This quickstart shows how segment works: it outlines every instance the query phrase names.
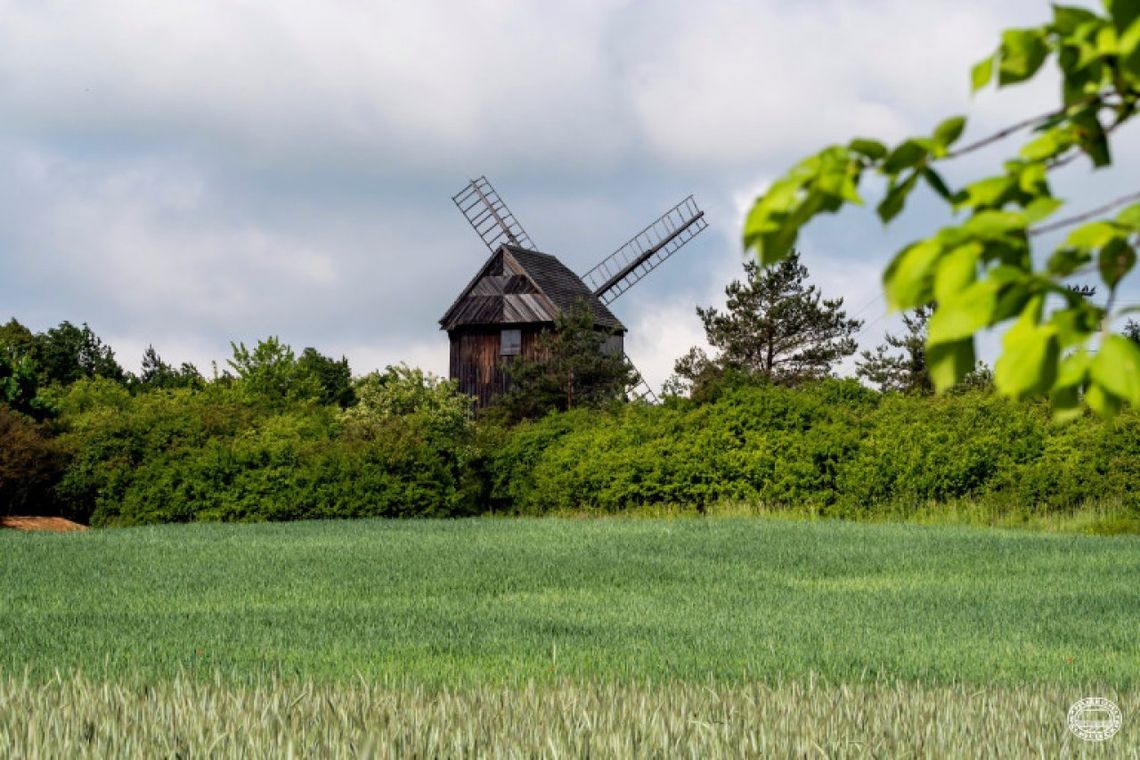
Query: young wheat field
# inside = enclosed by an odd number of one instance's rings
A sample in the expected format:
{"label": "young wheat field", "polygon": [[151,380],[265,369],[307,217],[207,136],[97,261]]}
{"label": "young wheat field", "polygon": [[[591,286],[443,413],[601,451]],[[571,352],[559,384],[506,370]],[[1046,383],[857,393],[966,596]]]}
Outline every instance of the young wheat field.
{"label": "young wheat field", "polygon": [[[1136,756],[1140,743],[1140,538],[1046,535],[962,528],[747,519],[648,520],[501,519],[169,526],[54,535],[0,532],[0,756],[284,754],[555,756],[940,756]],[[1109,696],[1125,714],[1120,734],[1101,745],[1083,743],[1065,729],[1068,705],[1085,696]]]}

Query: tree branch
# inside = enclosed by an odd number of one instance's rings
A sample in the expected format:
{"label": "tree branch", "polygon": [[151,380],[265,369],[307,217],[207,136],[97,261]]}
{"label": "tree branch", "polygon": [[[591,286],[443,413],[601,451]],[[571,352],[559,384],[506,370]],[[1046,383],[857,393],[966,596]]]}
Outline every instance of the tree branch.
{"label": "tree branch", "polygon": [[982,148],[999,141],[1012,134],[1050,119],[1061,117],[1068,113],[1098,102],[1105,107],[1113,107],[1115,102],[1105,100],[1103,96],[1098,94],[1059,109],[1035,116],[1016,123],[1000,130],[986,137],[947,153],[941,160],[952,159]]}
{"label": "tree branch", "polygon": [[1059,229],[1093,219],[1118,207],[1134,201],[1140,201],[1140,191],[1116,199],[1104,205],[1071,217],[1066,218],[1029,229],[1027,233],[1030,236],[1042,235]]}
{"label": "tree branch", "polygon": [[942,159],[952,159],[987,146],[1001,140],[1010,135],[1039,123],[1063,114],[1067,109],[1048,112],[1016,123],[986,137],[947,153]]}

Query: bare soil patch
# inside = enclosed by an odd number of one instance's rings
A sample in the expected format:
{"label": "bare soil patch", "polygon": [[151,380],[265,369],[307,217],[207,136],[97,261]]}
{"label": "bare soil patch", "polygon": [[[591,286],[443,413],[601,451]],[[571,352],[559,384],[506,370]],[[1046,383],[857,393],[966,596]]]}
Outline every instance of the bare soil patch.
{"label": "bare soil patch", "polygon": [[0,528],[6,528],[28,531],[68,532],[87,531],[88,527],[61,517],[27,516],[1,516],[0,521]]}

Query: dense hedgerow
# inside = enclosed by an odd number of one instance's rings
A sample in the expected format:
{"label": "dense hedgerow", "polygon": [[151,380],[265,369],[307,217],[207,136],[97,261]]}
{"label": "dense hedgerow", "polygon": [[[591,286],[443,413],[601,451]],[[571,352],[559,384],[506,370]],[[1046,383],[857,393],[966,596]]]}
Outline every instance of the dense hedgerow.
{"label": "dense hedgerow", "polygon": [[492,461],[492,495],[500,505],[524,513],[582,509],[615,512],[651,505],[690,505],[699,510],[723,500],[757,502],[774,509],[810,510],[820,514],[856,517],[887,507],[905,510],[961,499],[981,500],[1020,511],[1043,512],[1074,509],[1114,501],[1135,512],[1140,502],[1134,483],[1140,483],[1140,419],[1129,413],[1108,424],[1089,416],[1066,426],[1053,423],[1046,405],[1019,404],[982,392],[933,398],[897,395],[879,396],[848,381],[835,381],[800,390],[772,387],[736,388],[708,405],[674,402],[661,407],[630,407],[606,414],[584,412],[556,415],[518,427]]}
{"label": "dense hedgerow", "polygon": [[[442,430],[438,415],[424,410],[398,414],[353,409],[353,414],[311,402],[269,405],[250,400],[240,387],[210,386],[203,390],[160,390],[134,397],[100,381],[84,381],[75,385],[61,401],[68,430],[60,439],[73,458],[57,489],[69,513],[98,525],[201,521],[282,520],[339,517],[446,516],[474,512],[479,489],[469,487],[464,459],[470,446],[467,425]],[[91,394],[104,396],[98,404],[86,401]]]}
{"label": "dense hedgerow", "polygon": [[[9,411],[0,429],[0,491],[7,509],[27,510],[35,494],[51,509],[99,525],[202,521],[236,521],[377,516],[455,516],[489,512],[532,514],[585,511],[615,513],[660,508],[700,511],[728,502],[779,510],[854,518],[899,517],[964,500],[1023,515],[1063,514],[1107,504],[1134,524],[1140,512],[1140,415],[1130,411],[1107,423],[1089,416],[1064,425],[1055,424],[1045,403],[1015,403],[983,391],[937,397],[881,395],[852,381],[827,381],[798,389],[738,384],[701,403],[675,398],[660,406],[626,405],[558,413],[513,427],[471,419],[453,387],[405,367],[357,382],[359,403],[345,410],[306,398],[265,400],[240,381],[133,394],[107,379],[80,380],[50,400],[59,411],[54,437]],[[41,450],[52,452],[51,464],[21,477],[19,462],[35,461]]]}

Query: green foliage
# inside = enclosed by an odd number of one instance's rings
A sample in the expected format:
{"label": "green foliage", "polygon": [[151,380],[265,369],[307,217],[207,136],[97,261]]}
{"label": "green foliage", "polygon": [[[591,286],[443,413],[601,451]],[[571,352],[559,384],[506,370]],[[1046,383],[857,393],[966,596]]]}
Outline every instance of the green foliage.
{"label": "green foliage", "polygon": [[545,331],[539,336],[534,358],[519,355],[504,366],[510,389],[497,401],[510,420],[535,419],[553,410],[567,410],[577,408],[596,408],[622,399],[625,391],[639,381],[639,377],[622,353],[611,349],[608,344],[612,334],[598,328],[592,311],[586,302],[580,301],[573,310],[558,315],[553,330]]}
{"label": "green foliage", "polygon": [[94,334],[86,323],[80,328],[66,321],[45,332],[36,334],[13,318],[0,327],[0,402],[39,421],[54,416],[58,411],[51,400],[67,386],[83,380],[101,378],[122,384],[127,381],[127,375],[115,360],[113,351]]}
{"label": "green foliage", "polygon": [[54,489],[66,465],[66,456],[59,445],[42,425],[0,403],[0,514],[57,514],[57,504]]}
{"label": "green foliage", "polygon": [[58,326],[35,336],[32,358],[41,374],[41,383],[46,384],[68,385],[81,379],[99,377],[119,382],[125,382],[126,374],[116,361],[112,349],[96,336],[86,323],[79,327],[65,321]]}
{"label": "green foliage", "polygon": [[[538,514],[589,511],[623,513],[660,509],[710,511],[730,502],[775,511],[876,519],[885,515],[911,517],[934,506],[976,501],[1006,514],[1059,515],[1094,510],[1109,503],[1123,530],[1135,529],[1140,506],[1131,484],[1140,478],[1140,436],[1133,411],[1109,425],[1070,410],[1074,425],[1054,429],[1048,417],[1069,399],[1021,407],[990,394],[994,377],[981,367],[949,398],[884,396],[851,380],[825,380],[787,387],[773,382],[742,361],[727,362],[702,380],[692,399],[672,397],[663,406],[609,405],[601,409],[578,407],[510,428],[488,415],[476,421],[454,383],[402,364],[357,380],[351,390],[358,403],[342,410],[311,370],[347,368],[310,351],[308,363],[295,359],[290,348],[272,338],[251,349],[236,347],[233,376],[209,381],[170,368],[151,350],[142,376],[131,384],[97,376],[39,390],[32,398],[55,414],[48,427],[4,405],[0,417],[0,498],[5,508],[59,512],[100,525],[203,521],[249,521],[371,516],[451,516],[487,512]],[[1118,372],[1140,356],[1135,342],[1116,337],[1097,354],[1069,355],[1057,385],[1072,387],[1074,374],[1099,376],[1112,395],[1089,399],[1090,406],[1136,397],[1135,371]],[[583,325],[579,347],[600,354],[600,333]],[[725,341],[726,356],[747,356],[746,342]],[[185,387],[162,387],[173,373],[190,380]]]}
{"label": "green foliage", "polygon": [[0,404],[5,405],[14,410],[41,420],[52,412],[50,406],[39,394],[38,372],[32,360],[26,356],[17,357],[6,355],[0,350]]}
{"label": "green foliage", "polygon": [[307,376],[313,378],[321,389],[317,401],[322,404],[329,405],[335,404],[343,409],[351,406],[357,401],[353,388],[351,370],[345,356],[337,361],[321,354],[314,348],[306,347],[297,361],[298,372],[302,377]]}
{"label": "green foliage", "polygon": [[618,513],[654,506],[684,505],[701,511],[726,500],[759,503],[772,510],[856,518],[913,514],[927,505],[973,499],[1011,513],[1034,514],[1066,513],[1110,502],[1119,503],[1132,518],[1140,518],[1140,501],[1131,485],[1140,475],[1140,419],[1131,413],[1110,424],[1086,416],[1066,428],[1053,426],[1048,405],[1019,406],[987,392],[985,372],[974,372],[972,383],[982,390],[962,390],[945,397],[882,396],[851,381],[831,381],[801,389],[741,385],[724,390],[713,404],[675,402],[659,408],[629,408],[612,413],[554,415],[521,427],[491,456],[492,492],[498,508],[529,514],[582,510]]}
{"label": "green foliage", "polygon": [[[906,393],[929,393],[933,388],[927,367],[926,348],[926,335],[931,309],[925,306],[921,306],[902,316],[906,333],[901,337],[888,334],[884,337],[885,343],[878,346],[874,353],[864,349],[861,360],[856,363],[856,374],[877,386],[881,392],[895,391]],[[901,353],[895,353],[891,349],[901,349]]]}
{"label": "green foliage", "polygon": [[0,358],[17,359],[33,356],[36,344],[36,339],[32,331],[13,317],[6,323],[0,326]]}
{"label": "green foliage", "polygon": [[[1054,536],[940,526],[882,525],[747,518],[614,520],[506,519],[387,521],[329,521],[286,524],[166,526],[62,535],[0,535],[0,676],[41,682],[57,672],[149,684],[179,675],[208,685],[220,678],[254,687],[271,677],[371,684],[421,683],[445,691],[463,684],[517,685],[530,681],[555,685],[578,679],[699,682],[703,688],[815,678],[818,682],[970,685],[973,691],[1003,685],[1063,686],[1077,692],[1094,683],[1133,691],[1140,685],[1136,612],[1140,599],[1137,537]],[[1050,727],[1062,735],[1068,699],[1044,712]],[[6,701],[0,724],[26,726],[31,716],[14,714]]]}
{"label": "green foliage", "polygon": [[148,346],[144,353],[141,365],[141,375],[131,383],[137,389],[145,391],[157,389],[196,388],[203,388],[205,380],[195,366],[189,363],[184,363],[177,369],[164,362],[152,346]]}
{"label": "green foliage", "polygon": [[345,411],[342,418],[361,429],[374,429],[397,419],[414,416],[423,420],[427,427],[440,436],[457,440],[468,434],[470,399],[459,392],[456,383],[420,369],[401,364],[387,367],[383,373],[373,372],[357,381],[353,393],[358,399],[357,405]]}
{"label": "green foliage", "polygon": [[236,387],[240,393],[252,402],[278,407],[297,401],[317,401],[323,393],[319,377],[301,367],[291,347],[283,343],[275,335],[258,342],[251,351],[243,343],[231,343],[233,357],[227,362],[237,375]]}
{"label": "green foliage", "polygon": [[232,387],[212,385],[201,391],[182,389],[122,397],[113,404],[90,405],[74,397],[88,390],[81,385],[61,401],[63,408],[76,410],[65,418],[70,430],[60,439],[74,457],[58,488],[73,511],[99,525],[206,520],[286,520],[321,517],[450,515],[470,512],[473,495],[464,491],[460,463],[461,441],[442,437],[427,415],[405,415],[371,425],[345,419],[332,408],[304,403],[264,405],[261,398],[252,399],[240,382]]}
{"label": "green foliage", "polygon": [[690,392],[697,398],[708,397],[708,385],[727,372],[771,383],[794,385],[816,380],[829,375],[835,364],[857,350],[853,336],[863,323],[848,318],[842,309],[843,299],[824,299],[814,285],[807,284],[807,269],[800,263],[798,254],[794,252],[771,269],[762,269],[753,262],[745,262],[745,281],[735,280],[726,287],[726,309],[723,313],[712,307],[697,307],[697,313],[703,323],[708,343],[718,351],[712,359],[697,347],[677,361],[668,390],[675,394]]}
{"label": "green foliage", "polygon": [[[1135,196],[1065,220],[1043,224],[1063,204],[1049,189],[1048,172],[1083,155],[1097,168],[1111,163],[1108,135],[1133,117],[1140,94],[1140,25],[1132,2],[1108,2],[1106,16],[1081,8],[1054,6],[1054,20],[1040,27],[1006,30],[996,51],[973,68],[970,81],[976,91],[996,79],[1000,88],[1029,80],[1053,58],[1062,77],[1062,102],[1059,109],[963,147],[954,148],[966,127],[963,116],[944,120],[930,135],[907,138],[892,148],[873,139],[858,138],[845,145],[832,145],[798,163],[756,200],[745,222],[743,241],[766,266],[790,257],[800,229],[818,214],[835,212],[848,203],[861,204],[861,181],[872,172],[886,180],[886,194],[876,210],[885,224],[897,217],[921,179],[964,219],[900,250],[883,275],[889,305],[896,309],[933,308],[925,349],[934,388],[944,392],[965,376],[975,365],[974,336],[980,331],[1011,323],[994,376],[998,390],[1014,399],[1051,393],[1059,418],[1072,419],[1083,400],[1102,415],[1114,415],[1124,403],[1136,404],[1140,398],[1127,377],[1137,369],[1136,356],[1122,349],[1109,332],[1117,288],[1136,265],[1136,239],[1140,231],[1140,204],[1129,206],[1114,217],[1097,219]],[[993,175],[951,190],[936,171],[935,165],[992,143],[1027,126],[1034,128],[1033,137]],[[1036,267],[1030,241],[1036,234],[1078,224],[1042,268]],[[1101,305],[1065,287],[1067,278],[1097,272],[1108,293]],[[1094,363],[1070,363],[1068,357],[1088,349],[1098,336],[1103,358]]]}

